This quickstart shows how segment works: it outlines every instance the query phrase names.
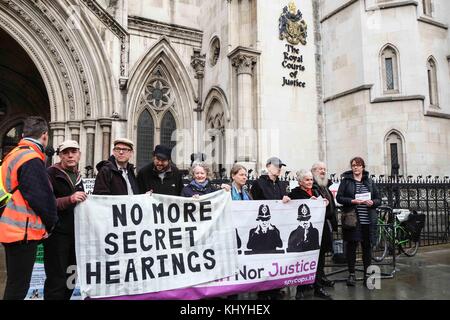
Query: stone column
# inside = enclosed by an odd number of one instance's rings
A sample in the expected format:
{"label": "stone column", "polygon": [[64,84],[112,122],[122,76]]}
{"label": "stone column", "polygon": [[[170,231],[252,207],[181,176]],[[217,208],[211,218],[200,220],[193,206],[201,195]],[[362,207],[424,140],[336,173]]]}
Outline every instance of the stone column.
{"label": "stone column", "polygon": [[52,133],[53,139],[53,146],[55,150],[56,150],[59,145],[65,140],[65,123],[63,122],[51,122],[50,124],[49,122],[50,129]]}
{"label": "stone column", "polygon": [[235,68],[236,73],[235,84],[236,92],[234,100],[237,108],[237,137],[236,160],[241,163],[256,163],[256,158],[257,134],[256,129],[256,107],[254,99],[254,68],[257,62],[257,58],[260,53],[252,49],[240,47],[238,47],[229,54],[232,66]]}
{"label": "stone column", "polygon": [[80,140],[80,132],[81,122],[79,121],[69,121],[68,124],[70,131],[70,133],[71,139],[77,141],[79,144]]}
{"label": "stone column", "polygon": [[83,120],[83,125],[86,130],[86,150],[85,148],[86,156],[86,167],[91,166],[93,169],[94,165],[95,143],[95,139],[96,121],[94,120],[85,120],[84,122]]}
{"label": "stone column", "polygon": [[111,135],[112,119],[104,118],[106,119],[99,119],[99,123],[101,127],[102,131],[102,159],[106,160],[107,159],[108,159],[110,155],[111,141]]}
{"label": "stone column", "polygon": [[201,54],[201,49],[194,48],[194,54],[191,58],[191,65],[195,72],[195,77],[198,81],[197,96],[196,100],[197,106],[194,110],[197,114],[196,126],[194,130],[196,137],[196,143],[195,147],[197,152],[204,152],[204,126],[202,122],[203,102],[203,96],[202,98],[205,64],[206,54]]}

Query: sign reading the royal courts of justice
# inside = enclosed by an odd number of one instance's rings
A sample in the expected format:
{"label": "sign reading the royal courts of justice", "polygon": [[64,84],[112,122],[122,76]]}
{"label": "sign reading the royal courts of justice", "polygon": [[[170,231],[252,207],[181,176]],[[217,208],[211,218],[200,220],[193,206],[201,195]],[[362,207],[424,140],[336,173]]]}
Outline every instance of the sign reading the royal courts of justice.
{"label": "sign reading the royal courts of justice", "polygon": [[314,283],[325,212],[324,200],[294,200],[284,205],[281,201],[231,201],[230,193],[219,191],[196,199],[161,195],[111,196],[89,196],[88,200],[78,205],[75,212],[75,228],[78,277],[82,298],[101,299],[198,299],[246,292],[267,290],[288,286]]}
{"label": "sign reading the royal courts of justice", "polygon": [[300,10],[298,10],[294,1],[293,1],[289,3],[289,5],[284,7],[283,11],[279,19],[279,36],[280,40],[286,40],[285,48],[283,55],[282,67],[288,71],[288,76],[283,77],[282,82],[282,86],[291,86],[305,88],[307,83],[303,81],[300,78],[301,73],[305,71],[303,55],[298,47],[299,44],[306,45],[307,43],[307,25]]}

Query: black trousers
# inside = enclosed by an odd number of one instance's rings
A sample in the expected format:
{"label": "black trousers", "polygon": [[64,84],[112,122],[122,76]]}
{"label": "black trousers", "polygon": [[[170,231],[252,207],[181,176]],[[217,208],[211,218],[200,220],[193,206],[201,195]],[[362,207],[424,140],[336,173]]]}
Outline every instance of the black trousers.
{"label": "black trousers", "polygon": [[36,257],[38,242],[36,241],[30,241],[26,243],[19,242],[13,243],[4,243],[6,259],[7,279],[3,300],[21,300],[25,299],[29,288],[33,269]]}
{"label": "black trousers", "polygon": [[[325,246],[321,246],[319,253],[317,268],[315,281],[313,285],[314,289],[318,289],[323,287],[321,283],[321,280],[325,275],[324,269],[325,265],[325,255],[327,251],[324,247]],[[306,291],[311,286],[309,285],[300,285],[302,286],[297,286],[297,291]],[[322,238],[322,244],[323,242],[323,236]]]}
{"label": "black trousers", "polygon": [[[363,241],[361,241],[363,262],[364,268],[364,274],[366,273],[367,269],[371,264],[371,254],[372,256],[371,247],[371,242],[370,225],[361,225],[361,232]],[[355,273],[356,256],[356,252],[359,241],[347,241],[347,250],[346,254],[348,265],[348,269],[349,273]]]}
{"label": "black trousers", "polygon": [[68,284],[69,276],[73,276],[74,269],[67,269],[71,266],[76,266],[75,243],[74,236],[69,234],[53,233],[49,238],[44,241],[44,264],[46,276],[44,287],[44,300],[70,300],[73,292],[75,283],[71,280]]}

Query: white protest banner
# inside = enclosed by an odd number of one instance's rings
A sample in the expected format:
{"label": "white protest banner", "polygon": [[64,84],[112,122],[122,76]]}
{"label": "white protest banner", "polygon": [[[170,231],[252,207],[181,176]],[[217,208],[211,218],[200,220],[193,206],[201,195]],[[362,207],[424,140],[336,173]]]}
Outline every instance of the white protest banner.
{"label": "white protest banner", "polygon": [[233,275],[238,271],[236,235],[232,222],[230,193],[219,191],[197,199],[165,196],[161,195],[111,196],[89,196],[88,200],[77,206],[75,210],[75,228],[78,277],[83,298],[102,298],[119,297],[123,299],[145,299],[154,292],[158,292],[189,287]]}
{"label": "white protest banner", "polygon": [[197,299],[207,297],[228,295],[245,292],[269,290],[288,286],[312,284],[315,280],[317,266],[325,215],[325,203],[322,198],[317,200],[294,200],[285,204],[280,201],[232,201],[231,208],[238,244],[239,271],[234,275],[220,280],[190,288],[160,293],[153,298],[168,299]]}

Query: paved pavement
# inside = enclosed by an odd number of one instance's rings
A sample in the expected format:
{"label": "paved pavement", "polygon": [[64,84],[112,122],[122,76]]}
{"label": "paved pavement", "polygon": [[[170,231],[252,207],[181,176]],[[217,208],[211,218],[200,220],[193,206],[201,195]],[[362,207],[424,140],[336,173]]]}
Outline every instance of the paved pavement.
{"label": "paved pavement", "polygon": [[[356,287],[347,287],[344,281],[338,281],[333,288],[328,290],[332,295],[335,300],[450,300],[450,244],[437,246],[419,248],[418,254],[414,257],[398,256],[396,270],[392,279],[381,279],[381,289],[369,290],[363,287],[362,281],[357,282]],[[0,299],[3,295],[6,277],[3,246],[0,246]],[[284,296],[286,300],[294,299],[295,293],[295,288],[289,288]],[[345,271],[329,277],[332,279],[344,280],[347,276],[347,272]],[[252,294],[248,294],[240,295],[240,300],[255,299],[256,295]],[[390,273],[393,269],[388,266],[382,266],[382,272]],[[339,272],[340,268],[327,268],[328,272],[335,270]],[[312,297],[312,292],[310,292],[311,299],[319,299]]]}

